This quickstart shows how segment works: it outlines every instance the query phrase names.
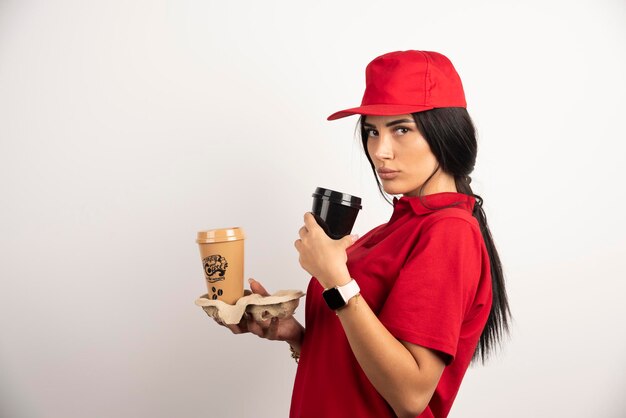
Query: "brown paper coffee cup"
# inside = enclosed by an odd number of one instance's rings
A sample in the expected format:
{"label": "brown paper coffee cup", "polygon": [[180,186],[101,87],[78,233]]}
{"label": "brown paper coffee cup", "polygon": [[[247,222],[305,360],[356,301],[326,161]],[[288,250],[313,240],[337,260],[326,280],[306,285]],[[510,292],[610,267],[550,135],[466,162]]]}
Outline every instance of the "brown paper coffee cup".
{"label": "brown paper coffee cup", "polygon": [[198,232],[196,241],[199,246],[209,299],[216,299],[232,305],[243,295],[244,251],[244,241],[245,237],[242,229],[238,227],[202,231]]}

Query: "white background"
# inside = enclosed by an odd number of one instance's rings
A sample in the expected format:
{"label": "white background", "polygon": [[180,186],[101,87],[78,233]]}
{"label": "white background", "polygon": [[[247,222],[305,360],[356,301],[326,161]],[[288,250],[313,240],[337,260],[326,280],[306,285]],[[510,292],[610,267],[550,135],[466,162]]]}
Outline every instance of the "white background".
{"label": "white background", "polygon": [[624,417],[626,413],[626,302],[626,223],[624,219],[624,116],[626,112],[626,3],[622,0],[496,2],[478,1],[317,1],[260,1],[238,2],[189,0],[1,1],[0,15],[0,416],[9,418],[144,417],[283,417],[288,413],[295,366],[284,343],[268,342],[251,335],[235,336],[215,324],[192,302],[205,291],[195,236],[196,230],[239,225],[246,230],[246,275],[264,283],[269,290],[306,288],[309,277],[300,269],[293,244],[316,185],[360,195],[365,203],[354,231],[361,234],[388,219],[392,208],[381,199],[354,133],[356,117],[327,123],[326,115],[361,102],[366,64],[381,53],[406,49],[436,50],[449,56],[464,80],[469,110],[479,130],[479,155],[473,184],[484,205],[504,266],[514,319],[510,341],[487,366],[470,368],[450,417]]}

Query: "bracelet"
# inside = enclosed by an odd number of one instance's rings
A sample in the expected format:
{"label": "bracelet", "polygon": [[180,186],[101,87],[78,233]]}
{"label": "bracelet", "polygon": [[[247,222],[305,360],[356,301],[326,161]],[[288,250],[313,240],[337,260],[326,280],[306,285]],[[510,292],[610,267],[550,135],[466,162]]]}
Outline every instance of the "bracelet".
{"label": "bracelet", "polygon": [[300,353],[295,351],[295,350],[290,344],[289,346],[291,353],[291,357],[296,361],[294,362],[299,363],[300,355]]}

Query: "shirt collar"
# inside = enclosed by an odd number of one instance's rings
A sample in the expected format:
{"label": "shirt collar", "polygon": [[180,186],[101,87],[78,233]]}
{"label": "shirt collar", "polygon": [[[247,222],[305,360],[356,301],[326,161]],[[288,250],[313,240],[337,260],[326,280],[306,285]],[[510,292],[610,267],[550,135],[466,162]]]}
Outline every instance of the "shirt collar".
{"label": "shirt collar", "polygon": [[451,206],[465,210],[472,215],[475,203],[475,197],[461,193],[453,192],[442,192],[418,197],[414,197],[402,196],[401,198],[393,197],[394,211],[394,215],[407,212],[411,210],[418,215],[426,214],[447,206]]}

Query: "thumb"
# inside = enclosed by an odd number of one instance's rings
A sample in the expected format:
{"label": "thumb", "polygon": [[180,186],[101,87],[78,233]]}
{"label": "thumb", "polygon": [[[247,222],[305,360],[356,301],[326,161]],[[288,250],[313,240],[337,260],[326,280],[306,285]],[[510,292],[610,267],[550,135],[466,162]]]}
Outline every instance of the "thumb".
{"label": "thumb", "polygon": [[261,285],[261,283],[251,278],[249,280],[250,288],[252,292],[252,293],[261,295],[262,296],[269,296],[269,294],[267,290]]}
{"label": "thumb", "polygon": [[344,246],[344,248],[347,248],[354,244],[358,239],[360,237],[356,234],[351,234],[353,235],[348,235],[342,238],[340,241]]}

